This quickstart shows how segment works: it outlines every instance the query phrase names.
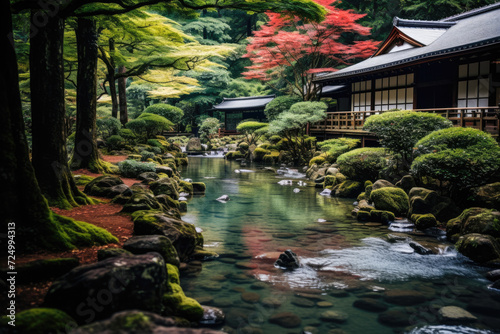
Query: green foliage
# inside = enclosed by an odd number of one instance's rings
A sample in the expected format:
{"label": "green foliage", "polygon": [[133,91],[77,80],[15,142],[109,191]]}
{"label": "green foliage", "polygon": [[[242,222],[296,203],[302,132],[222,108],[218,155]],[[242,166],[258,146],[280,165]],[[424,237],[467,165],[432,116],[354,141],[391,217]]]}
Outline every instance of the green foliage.
{"label": "green foliage", "polygon": [[106,139],[110,137],[110,136],[117,135],[122,126],[120,122],[117,118],[111,117],[104,117],[106,118],[101,118],[96,120],[96,123],[99,135],[104,139]]}
{"label": "green foliage", "polygon": [[309,161],[309,166],[314,166],[312,165],[317,164],[319,166],[326,162],[326,158],[324,154],[321,154],[321,155],[314,157]]}
{"label": "green foliage", "polygon": [[326,140],[321,142],[317,143],[317,146],[325,153],[321,155],[330,163],[334,163],[340,155],[349,151],[355,148],[359,145],[360,141],[361,140],[352,138],[342,137],[343,138],[338,138]]}
{"label": "green foliage", "polygon": [[179,124],[184,116],[184,111],[180,108],[170,105],[163,103],[157,103],[159,104],[154,104],[148,107],[143,112],[148,113],[159,115],[165,118],[175,124]]}
{"label": "green foliage", "polygon": [[268,124],[260,122],[252,121],[245,122],[239,123],[236,129],[239,133],[241,133],[246,136],[246,141],[249,145],[256,144],[259,139],[267,132],[268,128]]}
{"label": "green foliage", "polygon": [[470,128],[449,128],[432,133],[422,139],[417,143],[416,158],[411,166],[412,173],[420,177],[425,176],[439,180],[449,182],[449,190],[455,198],[460,195],[459,189],[467,189],[485,184],[500,170],[500,148],[494,139],[488,134],[479,130]]}
{"label": "green foliage", "polygon": [[159,115],[148,113],[142,113],[139,117],[127,123],[126,127],[130,129],[139,137],[145,140],[152,138],[166,130],[170,129],[173,125],[173,123],[165,118]]}
{"label": "green foliage", "polygon": [[141,152],[141,160],[143,161],[147,161],[149,159],[154,159],[155,157],[155,153],[153,152],[147,151],[145,150]]}
{"label": "green foliage", "polygon": [[210,141],[218,132],[218,131],[221,127],[221,123],[220,122],[217,118],[209,118],[211,117],[204,119],[200,125],[199,131],[199,135],[202,140],[206,140]]}
{"label": "green foliage", "polygon": [[433,131],[451,127],[452,123],[440,115],[429,113],[410,111],[394,111],[387,112],[377,115],[370,116],[365,122],[363,129],[375,133],[379,139],[381,145],[393,153],[401,155],[405,162],[411,162],[413,150],[417,141]]}
{"label": "green foliage", "polygon": [[137,161],[133,160],[125,160],[118,163],[119,170],[121,175],[125,177],[136,177],[141,174],[145,172],[155,172],[156,168],[154,163],[142,162]]}
{"label": "green foliage", "polygon": [[298,132],[302,132],[307,124],[308,123],[315,123],[323,120],[326,116],[325,112],[327,109],[327,105],[323,102],[299,102],[292,105],[288,111],[280,113],[277,118],[270,123],[269,132],[275,134],[279,134],[291,131]]}
{"label": "green foliage", "polygon": [[360,148],[344,153],[338,157],[337,162],[340,172],[345,175],[349,179],[363,181],[374,179],[378,179],[380,172],[386,167],[387,163],[386,161],[387,153],[384,148]]}
{"label": "green foliage", "polygon": [[137,137],[131,129],[122,128],[121,130],[120,128],[118,135],[124,139],[127,143],[132,145],[135,144]]}
{"label": "green foliage", "polygon": [[284,96],[279,96],[274,99],[266,105],[264,112],[269,121],[275,120],[278,116],[280,114],[289,110],[292,105],[301,101],[300,97],[294,96],[290,96],[286,95]]}
{"label": "green foliage", "polygon": [[121,149],[125,145],[125,141],[121,136],[117,135],[113,135],[108,138],[107,137],[106,143],[109,149],[113,150],[117,150]]}
{"label": "green foliage", "polygon": [[258,96],[267,95],[271,93],[267,86],[259,81],[251,80],[246,80],[241,78],[237,78],[230,81],[227,86],[220,94],[227,98],[245,97],[252,96]]}
{"label": "green foliage", "polygon": [[259,162],[263,160],[264,156],[270,153],[271,152],[266,149],[261,147],[257,147],[254,151],[253,153],[254,155],[254,161]]}

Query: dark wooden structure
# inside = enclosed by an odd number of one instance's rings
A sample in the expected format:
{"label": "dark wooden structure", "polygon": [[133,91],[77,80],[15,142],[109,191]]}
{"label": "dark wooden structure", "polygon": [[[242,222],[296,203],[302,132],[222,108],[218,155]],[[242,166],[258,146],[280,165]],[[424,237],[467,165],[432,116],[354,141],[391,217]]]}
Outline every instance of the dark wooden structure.
{"label": "dark wooden structure", "polygon": [[236,134],[236,126],[243,120],[250,119],[263,122],[267,122],[267,119],[264,113],[265,106],[274,99],[276,95],[267,95],[263,96],[257,96],[234,98],[224,98],[220,104],[213,106],[213,110],[221,111],[224,112],[224,128],[220,131],[219,135],[223,135]]}
{"label": "dark wooden structure", "polygon": [[359,63],[335,72],[318,76],[314,82],[322,86],[322,96],[338,100],[336,110],[329,110],[326,121],[311,126],[311,134],[325,138],[346,135],[358,136],[364,140],[369,141],[374,139],[372,135],[362,130],[363,121],[371,115],[393,109],[408,109],[438,113],[451,120],[457,126],[475,127],[498,137],[499,131],[498,106],[500,101],[500,2],[438,21],[425,21],[394,19],[392,31],[373,56]]}

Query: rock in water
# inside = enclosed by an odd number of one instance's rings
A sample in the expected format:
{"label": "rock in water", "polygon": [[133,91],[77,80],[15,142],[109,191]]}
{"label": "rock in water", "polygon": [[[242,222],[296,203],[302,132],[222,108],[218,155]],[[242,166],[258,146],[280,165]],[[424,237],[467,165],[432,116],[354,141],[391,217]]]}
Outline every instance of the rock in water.
{"label": "rock in water", "polygon": [[477,321],[477,318],[467,311],[459,307],[455,306],[446,306],[439,309],[439,314],[443,321],[447,323],[468,323]]}
{"label": "rock in water", "polygon": [[285,252],[280,255],[278,260],[275,262],[275,266],[286,269],[294,269],[299,268],[300,264],[299,260],[296,254],[290,250],[286,250]]}
{"label": "rock in water", "polygon": [[220,202],[226,202],[230,200],[229,196],[227,195],[223,195],[218,198],[216,200]]}
{"label": "rock in water", "polygon": [[409,246],[415,250],[415,252],[421,255],[428,255],[433,254],[432,250],[428,249],[416,242],[413,242],[413,241],[409,243]]}

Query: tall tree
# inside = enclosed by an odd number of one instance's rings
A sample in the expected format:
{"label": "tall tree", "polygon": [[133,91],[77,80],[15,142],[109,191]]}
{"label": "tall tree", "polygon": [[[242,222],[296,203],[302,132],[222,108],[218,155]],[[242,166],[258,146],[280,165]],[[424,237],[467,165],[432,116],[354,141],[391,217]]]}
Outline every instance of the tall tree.
{"label": "tall tree", "polygon": [[267,82],[277,88],[285,81],[285,89],[290,93],[297,94],[305,101],[313,100],[317,98],[320,88],[312,83],[316,74],[322,72],[331,72],[356,60],[365,58],[371,55],[376,49],[377,42],[370,40],[360,40],[345,44],[341,36],[348,33],[367,37],[371,29],[360,25],[356,21],[363,17],[363,14],[357,14],[350,10],[342,10],[332,5],[332,0],[314,0],[328,10],[325,19],[320,22],[305,22],[299,17],[287,18],[277,13],[268,13],[269,22],[263,26],[261,30],[255,32],[248,46],[246,57],[250,58],[253,63],[244,74],[247,79],[258,79]]}
{"label": "tall tree", "polygon": [[46,249],[68,249],[77,245],[81,246],[116,241],[108,232],[86,223],[78,222],[56,215],[50,211],[47,202],[42,195],[36,179],[34,171],[29,159],[29,152],[25,134],[22,115],[17,62],[15,53],[9,1],[1,1],[0,6],[0,46],[3,50],[4,62],[0,70],[0,115],[2,119],[0,123],[0,143],[2,150],[0,157],[0,180],[2,184],[0,191],[0,200],[2,207],[1,225],[5,227],[5,231],[11,231],[8,235],[15,235],[16,249],[19,253],[41,248]]}

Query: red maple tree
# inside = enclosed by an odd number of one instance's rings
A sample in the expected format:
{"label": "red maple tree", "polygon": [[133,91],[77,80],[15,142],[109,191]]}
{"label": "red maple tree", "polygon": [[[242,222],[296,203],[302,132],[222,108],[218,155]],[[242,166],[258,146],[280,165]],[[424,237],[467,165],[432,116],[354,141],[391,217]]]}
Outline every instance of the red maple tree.
{"label": "red maple tree", "polygon": [[323,21],[319,22],[304,22],[301,18],[286,16],[277,13],[267,12],[269,21],[254,33],[247,48],[247,53],[243,56],[250,59],[252,63],[243,74],[247,79],[258,79],[274,86],[283,85],[284,80],[288,92],[301,96],[304,101],[314,100],[319,92],[319,87],[312,84],[312,80],[319,73],[336,71],[339,66],[348,65],[357,60],[367,58],[375,52],[378,42],[371,40],[358,40],[346,44],[346,35],[365,36],[370,35],[370,29],[355,22],[366,14],[358,14],[350,10],[342,10],[334,6],[336,1],[328,0],[313,0],[325,8],[327,12]]}

